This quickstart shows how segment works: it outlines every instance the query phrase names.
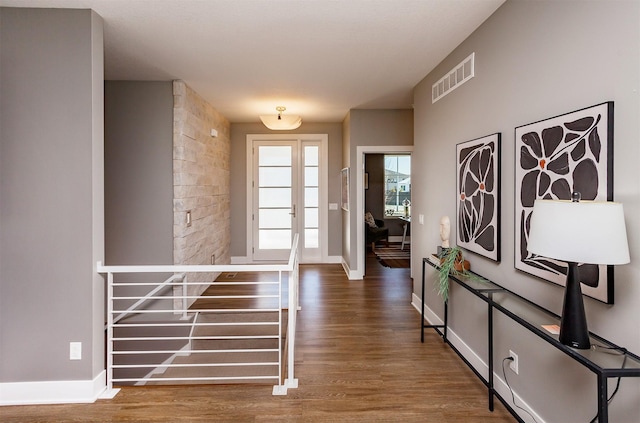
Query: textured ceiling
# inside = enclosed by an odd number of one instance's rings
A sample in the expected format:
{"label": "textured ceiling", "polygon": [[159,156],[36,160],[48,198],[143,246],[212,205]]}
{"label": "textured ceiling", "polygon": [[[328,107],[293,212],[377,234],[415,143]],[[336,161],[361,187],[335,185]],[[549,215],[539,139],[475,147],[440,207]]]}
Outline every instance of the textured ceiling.
{"label": "textured ceiling", "polygon": [[501,5],[505,0],[0,0],[1,7],[92,8],[103,18],[105,23],[105,78],[112,80],[161,80],[182,79],[232,122],[259,122],[258,115],[275,113],[275,106],[287,106],[287,113],[300,114],[305,122],[340,122],[351,108],[411,108],[412,88]]}

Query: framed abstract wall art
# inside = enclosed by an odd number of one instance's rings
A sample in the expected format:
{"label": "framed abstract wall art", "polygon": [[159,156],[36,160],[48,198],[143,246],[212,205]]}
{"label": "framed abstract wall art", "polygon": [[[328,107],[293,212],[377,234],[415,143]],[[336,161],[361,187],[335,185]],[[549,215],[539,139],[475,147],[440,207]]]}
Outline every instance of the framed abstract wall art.
{"label": "framed abstract wall art", "polygon": [[341,171],[341,208],[346,211],[350,210],[349,209],[349,168],[343,168]]}
{"label": "framed abstract wall art", "polygon": [[[572,192],[580,192],[582,200],[611,201],[613,196],[613,102],[606,102],[559,116],[515,128],[515,268],[559,285],[565,286],[567,267],[566,263],[528,253],[527,246],[530,221],[534,200],[538,198],[570,200]],[[606,303],[613,304],[613,266],[582,264],[580,268],[583,293]]]}
{"label": "framed abstract wall art", "polygon": [[456,145],[456,166],[457,174],[456,178],[457,196],[456,241],[458,246],[496,261],[500,261],[500,152],[501,134],[497,133]]}

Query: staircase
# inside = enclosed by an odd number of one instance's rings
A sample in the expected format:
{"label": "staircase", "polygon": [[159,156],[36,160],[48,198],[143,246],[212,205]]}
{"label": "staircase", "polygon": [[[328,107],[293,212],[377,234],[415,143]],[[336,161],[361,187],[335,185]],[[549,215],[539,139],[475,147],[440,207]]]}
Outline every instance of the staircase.
{"label": "staircase", "polygon": [[146,384],[167,383],[167,381],[185,383],[258,383],[273,384],[280,376],[280,364],[279,355],[282,350],[278,343],[285,342],[284,332],[281,342],[279,331],[279,312],[205,313],[196,314],[190,352],[177,355],[172,362],[172,367],[165,368],[161,376],[162,382],[150,381]]}
{"label": "staircase", "polygon": [[[274,384],[273,395],[285,395],[288,388],[297,388],[297,380],[293,376],[296,314],[298,309],[298,268],[296,235],[288,264],[271,265],[135,266],[103,266],[98,262],[98,271],[107,275],[107,389],[115,394],[114,385],[127,385],[217,383],[257,383]],[[150,283],[153,274],[172,275],[162,283]],[[213,273],[219,275],[214,282],[197,279],[209,277]],[[290,335],[286,343],[285,334]]]}

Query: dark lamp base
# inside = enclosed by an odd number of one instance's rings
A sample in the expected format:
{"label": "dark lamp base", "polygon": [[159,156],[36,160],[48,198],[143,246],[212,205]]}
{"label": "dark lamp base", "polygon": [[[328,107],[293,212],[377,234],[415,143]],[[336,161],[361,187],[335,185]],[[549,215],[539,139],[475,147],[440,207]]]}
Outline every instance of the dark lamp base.
{"label": "dark lamp base", "polygon": [[579,271],[576,263],[569,261],[562,315],[560,328],[559,341],[563,344],[578,349],[589,349],[591,345],[587,325],[582,294],[580,284]]}

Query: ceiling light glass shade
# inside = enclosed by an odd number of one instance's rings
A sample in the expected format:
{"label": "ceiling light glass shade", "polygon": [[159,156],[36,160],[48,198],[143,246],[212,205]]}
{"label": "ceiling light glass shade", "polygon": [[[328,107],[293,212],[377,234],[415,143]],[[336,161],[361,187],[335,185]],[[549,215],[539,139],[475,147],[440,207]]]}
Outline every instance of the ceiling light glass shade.
{"label": "ceiling light glass shade", "polygon": [[282,112],[286,111],[285,107],[280,106],[275,109],[278,111],[278,115],[261,115],[260,118],[264,125],[268,128],[272,130],[292,130],[297,128],[301,125],[302,121],[301,116],[291,115],[283,115]]}
{"label": "ceiling light glass shade", "polygon": [[528,248],[529,252],[542,256],[568,262],[616,265],[630,262],[623,208],[622,204],[613,202],[544,200],[535,200],[529,233]]}
{"label": "ceiling light glass shade", "polygon": [[289,115],[261,115],[260,118],[266,127],[272,130],[292,130],[297,128],[301,125],[302,121],[301,117],[297,116]]}

